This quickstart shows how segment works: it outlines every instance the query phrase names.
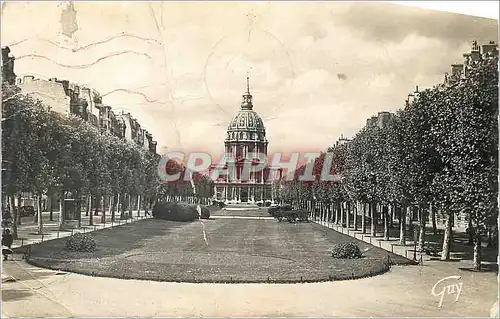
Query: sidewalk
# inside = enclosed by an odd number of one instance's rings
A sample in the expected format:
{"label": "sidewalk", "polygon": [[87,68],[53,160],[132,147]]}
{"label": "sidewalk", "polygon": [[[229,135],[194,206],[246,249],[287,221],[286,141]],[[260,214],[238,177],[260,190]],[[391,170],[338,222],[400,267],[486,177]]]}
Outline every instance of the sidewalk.
{"label": "sidewalk", "polygon": [[[368,233],[363,234],[360,230],[354,230],[353,227],[347,228],[333,223],[316,220],[314,222],[326,227],[379,247],[388,251],[399,255],[422,263],[439,259],[439,256],[430,256],[425,253],[415,252],[415,242],[412,236],[406,236],[406,245],[399,245],[399,231],[398,226],[389,230],[389,240],[385,241],[380,228],[377,229],[377,237],[373,237]],[[467,236],[462,229],[453,229],[453,240],[450,252],[450,261],[463,261],[462,266],[465,264],[472,264],[473,252],[473,246],[467,244],[468,241]],[[443,226],[438,225],[438,232],[435,236],[429,226],[426,227],[425,241],[426,245],[436,247],[439,252],[442,246],[443,233],[444,231]],[[485,267],[493,267],[497,264],[498,249],[491,247],[486,247],[486,243],[483,243],[482,254],[482,262]],[[366,231],[369,232],[369,226]]]}
{"label": "sidewalk", "polygon": [[[412,238],[407,238],[405,246],[399,245],[399,237],[389,237],[388,242],[382,238],[379,233],[377,237],[373,237],[368,233],[363,234],[360,230],[355,230],[350,228],[342,227],[336,224],[328,222],[315,220],[315,222],[321,225],[337,231],[363,241],[409,259],[413,259],[414,247],[414,242]],[[417,252],[416,257],[417,262],[422,259],[425,260],[430,260],[428,255]],[[366,231],[369,231],[368,227]]]}
{"label": "sidewalk", "polygon": [[106,212],[106,219],[104,223],[101,222],[102,212],[99,212],[99,216],[93,216],[93,226],[89,225],[89,216],[85,216],[86,212],[82,212],[81,221],[81,225],[82,227],[71,230],[59,230],[58,224],[59,218],[59,212],[53,212],[53,221],[49,221],[49,212],[42,212],[43,222],[43,234],[38,234],[38,226],[34,217],[23,217],[21,221],[21,225],[18,225],[18,239],[14,241],[12,248],[16,248],[49,240],[66,237],[78,232],[79,233],[85,233],[97,230],[121,225],[152,217],[151,215],[145,216],[144,211],[133,211],[131,219],[120,220],[120,215],[116,213],[114,222],[111,221],[111,215]]}

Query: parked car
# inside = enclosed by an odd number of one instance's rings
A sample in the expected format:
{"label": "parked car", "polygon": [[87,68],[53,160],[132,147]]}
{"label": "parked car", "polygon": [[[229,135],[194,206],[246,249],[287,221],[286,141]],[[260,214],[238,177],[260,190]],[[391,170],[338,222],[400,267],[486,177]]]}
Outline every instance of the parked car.
{"label": "parked car", "polygon": [[35,216],[35,211],[34,206],[22,206],[20,210],[20,217],[26,217]]}

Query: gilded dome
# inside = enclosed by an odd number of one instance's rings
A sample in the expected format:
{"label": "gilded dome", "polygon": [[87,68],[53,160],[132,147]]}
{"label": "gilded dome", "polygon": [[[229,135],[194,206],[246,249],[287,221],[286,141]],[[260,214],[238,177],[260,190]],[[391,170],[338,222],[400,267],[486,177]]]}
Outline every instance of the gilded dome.
{"label": "gilded dome", "polygon": [[228,127],[228,131],[245,131],[260,132],[265,133],[265,128],[262,120],[256,112],[252,110],[240,110],[240,112],[233,118]]}
{"label": "gilded dome", "polygon": [[227,141],[235,141],[242,140],[259,141],[266,142],[265,133],[265,127],[261,118],[254,110],[253,112],[252,96],[249,90],[249,80],[247,76],[247,90],[243,96],[243,99],[240,110],[236,116],[230,121],[227,132]]}

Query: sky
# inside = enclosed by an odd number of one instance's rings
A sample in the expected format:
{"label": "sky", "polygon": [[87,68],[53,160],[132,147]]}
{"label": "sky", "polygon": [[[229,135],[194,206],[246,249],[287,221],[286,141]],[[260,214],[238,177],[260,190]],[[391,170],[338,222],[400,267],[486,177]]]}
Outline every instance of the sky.
{"label": "sky", "polygon": [[325,150],[342,135],[350,137],[364,126],[366,119],[382,111],[394,111],[404,106],[404,99],[416,88],[425,89],[441,82],[452,63],[462,63],[462,54],[469,51],[472,40],[482,43],[498,39],[498,20],[488,19],[385,3],[283,2],[73,2],[74,18],[67,14],[69,2],[17,2],[3,2],[1,37],[2,46],[9,45],[16,60],[15,71],[18,76],[29,74],[45,79],[56,77],[92,87],[103,95],[103,102],[117,111],[131,112],[158,142],[158,151],[208,151],[214,154],[221,154],[228,122],[238,113],[249,73],[255,111],[262,117],[266,127],[270,153]]}

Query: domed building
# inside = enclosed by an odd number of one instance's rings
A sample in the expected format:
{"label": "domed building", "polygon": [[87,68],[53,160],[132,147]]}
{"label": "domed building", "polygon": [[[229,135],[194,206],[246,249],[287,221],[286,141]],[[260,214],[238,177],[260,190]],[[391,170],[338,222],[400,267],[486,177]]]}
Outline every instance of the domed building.
{"label": "domed building", "polygon": [[[221,175],[215,182],[215,188],[214,197],[227,203],[256,203],[268,200],[272,201],[272,177],[270,173],[273,169],[269,165],[262,170],[255,171],[253,164],[257,164],[258,159],[253,159],[251,164],[250,155],[253,153],[259,153],[267,156],[268,141],[266,138],[266,130],[263,122],[261,118],[253,109],[252,97],[249,86],[249,79],[247,76],[247,89],[244,95],[240,110],[236,116],[230,121],[224,143],[225,147],[226,164],[223,168],[216,165],[212,166],[212,170],[219,169],[228,169],[228,175]],[[243,174],[244,167],[250,167],[250,173]],[[281,170],[273,170],[281,173]]]}

